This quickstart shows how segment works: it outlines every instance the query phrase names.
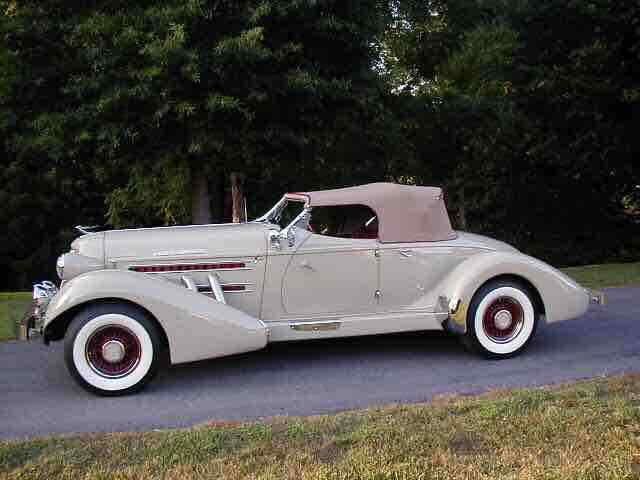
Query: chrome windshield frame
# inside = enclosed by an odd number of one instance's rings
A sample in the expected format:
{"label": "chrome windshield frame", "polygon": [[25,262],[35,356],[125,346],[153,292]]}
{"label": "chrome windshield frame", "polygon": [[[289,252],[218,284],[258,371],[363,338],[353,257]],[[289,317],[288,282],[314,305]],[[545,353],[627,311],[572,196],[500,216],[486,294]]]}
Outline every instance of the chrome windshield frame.
{"label": "chrome windshield frame", "polygon": [[285,227],[280,227],[283,232],[288,230],[292,226],[296,225],[304,215],[306,213],[310,214],[311,210],[308,200],[305,200],[289,198],[285,195],[267,212],[263,215],[251,221],[257,223],[268,223],[278,225],[274,220],[286,206],[289,202],[302,203],[304,204],[301,212]]}
{"label": "chrome windshield frame", "polygon": [[285,207],[287,201],[286,196],[283,196],[275,205],[264,214],[256,219],[252,220],[252,222],[261,223],[271,223],[272,218],[281,210]]}

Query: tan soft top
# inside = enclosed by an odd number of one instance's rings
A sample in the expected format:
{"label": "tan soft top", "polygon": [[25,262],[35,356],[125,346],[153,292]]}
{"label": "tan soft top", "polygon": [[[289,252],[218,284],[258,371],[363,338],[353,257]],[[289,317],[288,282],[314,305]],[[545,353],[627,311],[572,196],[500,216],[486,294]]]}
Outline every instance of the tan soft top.
{"label": "tan soft top", "polygon": [[411,242],[448,240],[456,237],[450,222],[443,199],[442,191],[439,187],[411,186],[388,183],[374,183],[365,185],[337,189],[286,194],[287,198],[299,200],[304,198],[311,207],[346,205],[365,205],[372,209],[378,217],[379,230],[378,237],[381,242]]}

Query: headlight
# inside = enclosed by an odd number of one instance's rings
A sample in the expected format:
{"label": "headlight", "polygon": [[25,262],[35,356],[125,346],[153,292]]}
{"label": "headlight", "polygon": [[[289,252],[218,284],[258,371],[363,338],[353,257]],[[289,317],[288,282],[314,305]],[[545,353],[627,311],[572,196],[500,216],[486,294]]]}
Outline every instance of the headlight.
{"label": "headlight", "polygon": [[63,279],[64,269],[65,259],[65,255],[63,254],[58,257],[56,264],[56,271],[58,276],[62,281]]}

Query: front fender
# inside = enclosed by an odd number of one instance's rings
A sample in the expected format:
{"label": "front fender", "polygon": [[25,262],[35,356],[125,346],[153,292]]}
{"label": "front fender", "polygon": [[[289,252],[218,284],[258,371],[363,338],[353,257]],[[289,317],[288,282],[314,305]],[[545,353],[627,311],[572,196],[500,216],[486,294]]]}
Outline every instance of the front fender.
{"label": "front fender", "polygon": [[541,261],[518,252],[493,251],[474,255],[458,265],[446,278],[443,283],[442,296],[449,299],[449,312],[453,328],[462,333],[466,332],[467,314],[474,293],[485,283],[493,278],[506,275],[521,277],[529,282],[539,293],[544,307],[546,322],[553,322],[577,317],[585,313],[589,304],[589,296],[586,290],[562,272]]}
{"label": "front fender", "polygon": [[180,363],[256,350],[264,347],[267,342],[267,330],[262,321],[202,294],[188,289],[162,278],[142,273],[119,270],[101,270],[83,274],[65,283],[60,290],[50,301],[44,321],[44,331],[70,309],[102,299],[122,299],[138,305],[150,312],[164,329],[169,344],[171,363]]}

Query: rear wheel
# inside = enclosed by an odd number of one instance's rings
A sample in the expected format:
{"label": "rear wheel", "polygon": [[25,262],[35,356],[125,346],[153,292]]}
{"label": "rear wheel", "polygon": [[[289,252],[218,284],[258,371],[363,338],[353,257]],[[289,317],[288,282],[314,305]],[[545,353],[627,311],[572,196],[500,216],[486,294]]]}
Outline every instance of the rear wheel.
{"label": "rear wheel", "polygon": [[461,337],[464,345],[469,349],[490,358],[499,359],[512,357],[524,350],[536,333],[538,318],[533,295],[527,287],[515,281],[502,281],[489,282],[474,295],[469,308],[467,318],[467,333]]}
{"label": "rear wheel", "polygon": [[139,390],[155,376],[163,358],[164,350],[160,335],[154,323],[145,313],[130,305],[122,303],[109,303],[89,306],[78,313],[71,323],[65,337],[65,362],[70,373],[81,386],[92,393],[108,396],[122,395]]}

